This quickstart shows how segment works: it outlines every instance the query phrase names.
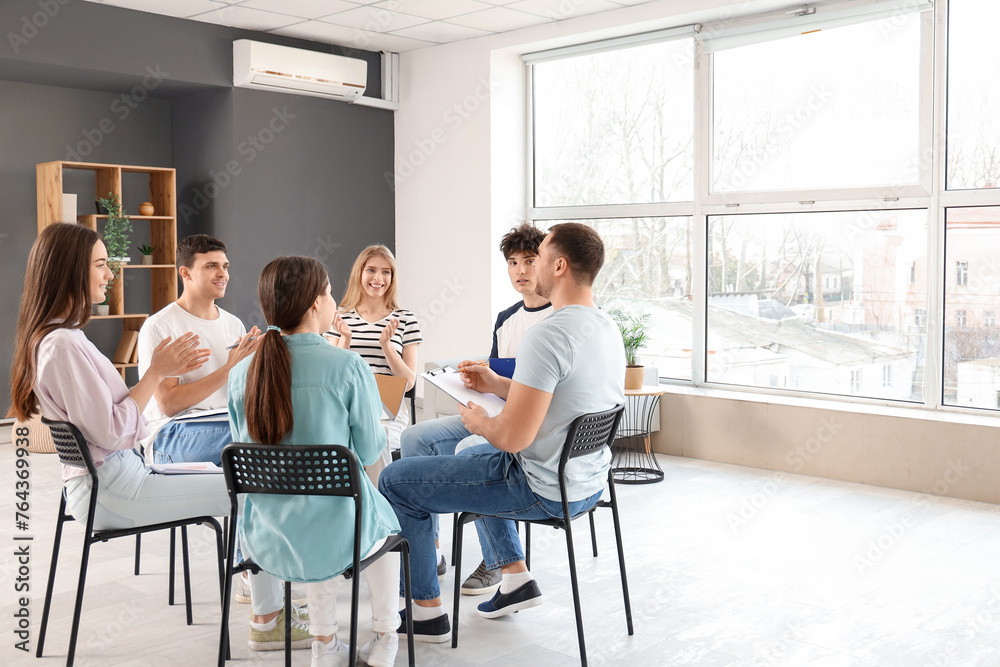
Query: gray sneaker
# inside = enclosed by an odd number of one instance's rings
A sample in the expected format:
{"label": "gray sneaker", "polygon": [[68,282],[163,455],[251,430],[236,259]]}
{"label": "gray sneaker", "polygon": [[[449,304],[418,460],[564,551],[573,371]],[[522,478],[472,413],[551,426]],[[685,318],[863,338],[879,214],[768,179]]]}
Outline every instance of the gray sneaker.
{"label": "gray sneaker", "polygon": [[443,554],[437,564],[437,574],[439,581],[443,580],[448,570],[448,565],[446,560]]}
{"label": "gray sneaker", "polygon": [[461,593],[465,595],[480,595],[492,593],[499,588],[501,581],[502,573],[500,569],[492,570],[487,569],[483,560],[477,568],[464,582],[461,589]]}

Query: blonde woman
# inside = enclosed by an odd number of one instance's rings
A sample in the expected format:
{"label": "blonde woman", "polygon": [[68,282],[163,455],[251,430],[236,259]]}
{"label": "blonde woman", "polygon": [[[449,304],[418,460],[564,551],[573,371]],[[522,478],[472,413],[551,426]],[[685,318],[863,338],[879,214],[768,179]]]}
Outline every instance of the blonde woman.
{"label": "blonde woman", "polygon": [[[386,246],[373,245],[364,249],[354,263],[332,332],[336,346],[357,352],[368,364],[374,373],[391,375],[407,378],[406,390],[410,389],[415,385],[417,348],[422,339],[418,321],[413,312],[399,307],[397,299],[397,268],[393,254]],[[408,407],[405,400],[396,417],[387,427],[389,450],[398,449],[400,432],[409,424],[410,417]],[[378,471],[368,470],[376,476]],[[382,459],[388,463],[388,455]]]}

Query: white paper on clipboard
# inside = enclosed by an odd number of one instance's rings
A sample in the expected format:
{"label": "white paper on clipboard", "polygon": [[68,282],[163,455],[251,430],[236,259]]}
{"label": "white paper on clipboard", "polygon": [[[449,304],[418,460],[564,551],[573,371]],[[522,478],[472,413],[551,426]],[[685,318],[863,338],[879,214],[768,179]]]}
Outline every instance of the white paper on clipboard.
{"label": "white paper on clipboard", "polygon": [[505,405],[505,399],[491,393],[482,393],[465,387],[460,372],[449,366],[420,374],[422,377],[467,407],[470,401],[484,408],[490,417],[496,417],[502,410]]}

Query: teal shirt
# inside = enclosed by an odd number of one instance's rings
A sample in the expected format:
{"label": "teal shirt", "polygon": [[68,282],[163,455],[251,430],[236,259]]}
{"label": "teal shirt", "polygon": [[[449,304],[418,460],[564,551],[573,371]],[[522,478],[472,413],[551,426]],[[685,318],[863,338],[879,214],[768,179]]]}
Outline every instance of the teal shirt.
{"label": "teal shirt", "polygon": [[[373,374],[358,354],[332,346],[318,334],[296,334],[282,337],[291,353],[293,428],[281,443],[290,445],[339,444],[353,449],[363,466],[375,462],[386,445],[385,432],[379,421],[382,408]],[[282,580],[305,582],[323,581],[339,575],[353,564],[354,501],[350,498],[310,496],[285,496],[248,494],[244,506],[241,531],[242,551],[265,571]],[[374,487],[366,474],[362,473],[363,505],[361,550],[362,557],[381,539],[400,530],[395,514],[388,502]],[[253,443],[247,429],[244,400],[251,356],[238,364],[229,374],[228,397],[230,425],[234,442]]]}

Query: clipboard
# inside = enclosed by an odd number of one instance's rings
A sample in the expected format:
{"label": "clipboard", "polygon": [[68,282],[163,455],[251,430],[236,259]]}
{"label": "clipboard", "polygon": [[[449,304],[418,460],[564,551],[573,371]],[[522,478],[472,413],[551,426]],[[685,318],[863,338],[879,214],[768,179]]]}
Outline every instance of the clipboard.
{"label": "clipboard", "polygon": [[463,405],[467,407],[470,400],[485,409],[489,417],[496,417],[502,410],[505,405],[505,400],[495,394],[489,393],[482,393],[465,387],[461,377],[461,373],[452,367],[447,366],[420,374],[424,379],[440,389]]}
{"label": "clipboard", "polygon": [[383,374],[374,374],[380,397],[383,407],[383,418],[391,419],[395,419],[402,404],[406,387],[406,378]]}

